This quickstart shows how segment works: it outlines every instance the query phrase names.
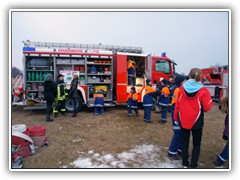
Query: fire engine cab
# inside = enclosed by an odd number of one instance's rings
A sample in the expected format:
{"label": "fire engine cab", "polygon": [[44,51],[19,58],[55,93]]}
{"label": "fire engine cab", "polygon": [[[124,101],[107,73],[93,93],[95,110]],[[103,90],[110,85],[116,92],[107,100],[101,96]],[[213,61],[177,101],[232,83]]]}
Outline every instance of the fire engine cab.
{"label": "fire engine cab", "polygon": [[213,100],[217,102],[220,102],[221,98],[225,96],[227,92],[228,82],[228,66],[215,66],[217,67],[213,67],[201,69],[202,77],[202,79],[201,80],[204,85],[209,91],[211,95]]}
{"label": "fire engine cab", "polygon": [[[126,104],[128,94],[133,84],[135,86],[139,97],[139,102],[142,102],[144,93],[145,82],[148,77],[154,82],[157,83],[161,77],[167,79],[175,73],[175,62],[166,56],[166,52],[159,56],[151,56],[151,54],[144,54],[141,47],[120,46],[87,44],[56,43],[42,42],[33,42],[29,41],[23,41],[24,45],[23,50],[23,65],[24,87],[26,92],[24,96],[24,105],[26,105],[25,109],[41,109],[46,108],[43,92],[43,85],[47,74],[51,73],[55,81],[58,74],[64,74],[64,81],[69,89],[73,74],[77,74],[79,78],[78,92],[79,96],[77,104],[78,109],[81,109],[83,103],[84,104],[92,108],[94,100],[94,93],[100,90],[103,90],[105,99],[105,106],[114,106],[122,104]],[[129,84],[127,66],[129,60],[132,60],[135,70],[134,79],[132,84]],[[70,98],[66,103],[66,108],[69,112],[73,111],[72,101]]]}

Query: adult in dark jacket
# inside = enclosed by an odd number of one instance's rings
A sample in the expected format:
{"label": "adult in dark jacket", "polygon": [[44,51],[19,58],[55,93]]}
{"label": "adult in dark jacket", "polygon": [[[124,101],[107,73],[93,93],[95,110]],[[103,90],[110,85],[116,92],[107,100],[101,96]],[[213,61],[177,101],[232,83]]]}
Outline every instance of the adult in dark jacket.
{"label": "adult in dark jacket", "polygon": [[50,122],[54,120],[51,118],[50,119],[50,115],[52,112],[52,105],[54,100],[56,96],[56,86],[54,82],[53,83],[53,78],[52,74],[47,74],[46,77],[44,84],[44,97],[47,102],[46,119],[47,122]]}
{"label": "adult in dark jacket", "polygon": [[[203,87],[203,85],[200,81],[201,77],[201,71],[197,68],[192,68],[189,74],[190,79],[181,86],[179,92],[178,99],[175,106],[174,113],[174,119],[176,124],[180,121],[181,130],[182,150],[182,163],[184,167],[196,168],[197,166],[200,153],[202,133],[204,122],[204,113],[210,110],[212,106],[212,99],[210,93],[207,88]],[[193,148],[191,158],[191,165],[188,161],[189,156],[188,152],[189,146],[190,132],[192,132],[193,140]]]}
{"label": "adult in dark jacket", "polygon": [[73,103],[73,113],[72,117],[77,117],[77,106],[78,92],[77,92],[79,80],[78,82],[78,75],[74,74],[73,76],[73,80],[72,80],[70,88],[69,95],[68,97],[72,99]]}
{"label": "adult in dark jacket", "polygon": [[228,93],[221,101],[221,105],[220,107],[221,111],[225,112],[226,113],[225,122],[225,127],[223,133],[223,139],[227,141],[226,145],[225,146],[221,153],[222,154],[219,154],[216,158],[215,162],[214,163],[216,167],[220,166],[224,165],[224,164],[229,158],[229,140],[228,142],[229,138],[228,139],[229,135],[229,118],[228,111],[229,113],[228,106]]}

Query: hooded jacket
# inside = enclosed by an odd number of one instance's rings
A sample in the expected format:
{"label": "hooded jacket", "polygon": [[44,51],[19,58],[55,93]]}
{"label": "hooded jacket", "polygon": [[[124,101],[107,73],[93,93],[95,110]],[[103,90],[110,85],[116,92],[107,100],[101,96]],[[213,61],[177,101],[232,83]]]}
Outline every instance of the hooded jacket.
{"label": "hooded jacket", "polygon": [[204,126],[204,112],[206,112],[210,110],[212,106],[212,99],[210,94],[208,90],[204,87],[203,87],[202,83],[196,81],[192,79],[190,79],[182,86],[180,88],[178,97],[179,97],[176,103],[174,113],[174,120],[176,121],[180,121],[181,127],[185,129],[198,129]]}
{"label": "hooded jacket", "polygon": [[50,74],[49,73],[46,77],[46,79],[44,83],[44,96],[45,100],[49,101],[53,101],[55,99],[56,95],[56,86],[54,82],[53,81],[53,76]]}

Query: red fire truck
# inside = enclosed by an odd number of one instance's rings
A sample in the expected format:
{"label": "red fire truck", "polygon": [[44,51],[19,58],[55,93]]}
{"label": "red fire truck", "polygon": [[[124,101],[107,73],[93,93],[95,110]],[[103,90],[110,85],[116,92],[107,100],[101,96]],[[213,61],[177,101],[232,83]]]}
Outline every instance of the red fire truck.
{"label": "red fire truck", "polygon": [[215,66],[217,67],[213,67],[201,69],[202,77],[201,81],[203,82],[204,86],[208,88],[214,101],[218,102],[222,99],[221,98],[225,96],[227,92],[226,92],[228,85],[228,66]]}
{"label": "red fire truck", "polygon": [[[139,95],[139,102],[142,102],[143,98],[145,83],[145,79],[150,78],[153,82],[157,83],[161,77],[162,77],[168,80],[170,76],[174,75],[176,63],[163,53],[162,56],[151,56],[151,54],[144,54],[141,47],[118,46],[102,45],[59,43],[37,42],[23,41],[24,45],[23,50],[23,65],[24,87],[25,91],[24,100],[25,109],[37,109],[46,108],[43,93],[43,85],[46,74],[52,73],[55,81],[57,76],[60,73],[64,75],[64,80],[69,90],[73,74],[79,75],[79,83],[78,90],[79,96],[77,105],[79,109],[85,104],[89,107],[93,107],[94,97],[94,93],[101,89],[105,91],[105,106],[113,106],[122,104],[126,104],[126,99],[131,87],[128,83],[127,62],[131,59],[134,63],[136,73],[134,82],[137,92]],[[67,111],[71,112],[73,108],[71,99],[66,102]],[[98,71],[91,72],[93,67]]]}

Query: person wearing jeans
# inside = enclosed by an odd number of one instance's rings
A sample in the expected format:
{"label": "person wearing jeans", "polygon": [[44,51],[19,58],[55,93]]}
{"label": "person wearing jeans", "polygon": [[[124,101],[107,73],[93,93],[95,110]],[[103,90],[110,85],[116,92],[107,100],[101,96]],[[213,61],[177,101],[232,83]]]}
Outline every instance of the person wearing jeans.
{"label": "person wearing jeans", "polygon": [[78,75],[74,74],[73,76],[73,80],[72,80],[70,88],[69,95],[68,97],[72,99],[73,103],[73,113],[72,117],[75,118],[73,117],[77,117],[77,100],[79,96],[78,95],[78,91],[77,93],[78,87],[78,82],[79,84],[78,79]]}

